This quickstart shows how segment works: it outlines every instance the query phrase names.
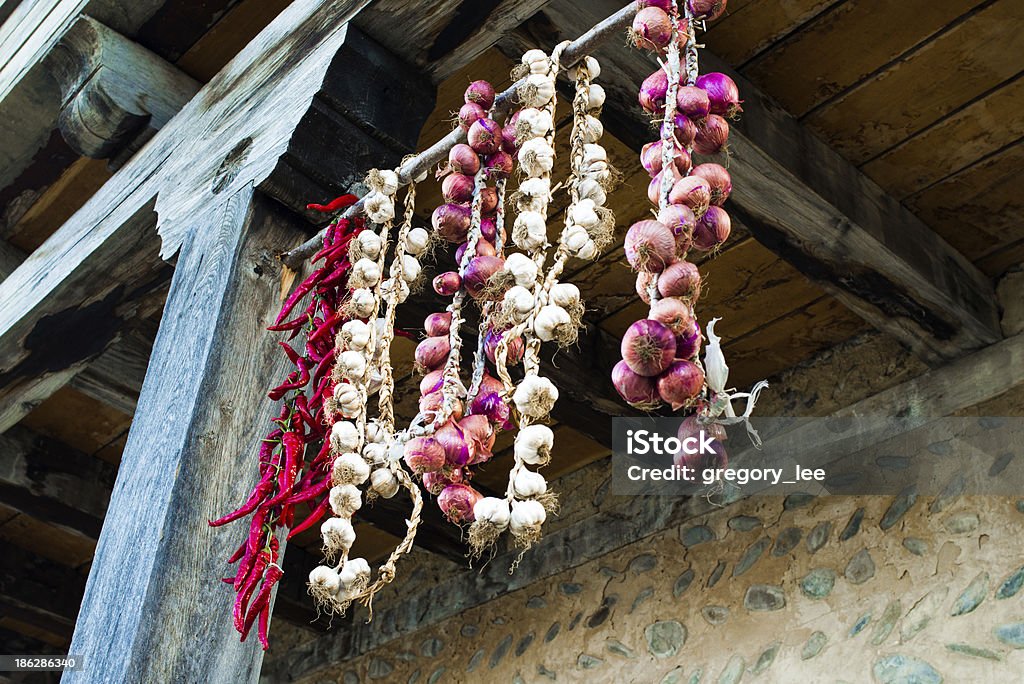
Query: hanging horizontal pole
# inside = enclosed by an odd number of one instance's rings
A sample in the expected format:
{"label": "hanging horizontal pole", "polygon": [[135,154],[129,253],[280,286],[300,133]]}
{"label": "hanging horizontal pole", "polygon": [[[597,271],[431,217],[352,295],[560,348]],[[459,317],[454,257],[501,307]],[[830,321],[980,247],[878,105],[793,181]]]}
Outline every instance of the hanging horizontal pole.
{"label": "hanging horizontal pole", "polygon": [[[619,34],[631,22],[636,10],[635,3],[631,2],[620,10],[603,20],[565,47],[561,54],[560,63],[566,68],[573,66],[611,36]],[[406,186],[414,179],[428,173],[430,169],[447,158],[449,152],[455,145],[466,141],[466,132],[458,127],[424,151],[406,161],[397,170],[400,187]],[[316,253],[322,246],[325,231],[321,230],[318,234],[295,248],[279,255],[279,259],[291,269],[298,270],[304,262]],[[521,78],[495,97],[494,111],[503,114],[507,113],[516,100],[518,89],[526,80]],[[363,207],[363,199],[361,198],[342,214],[341,218],[350,218],[361,212]]]}

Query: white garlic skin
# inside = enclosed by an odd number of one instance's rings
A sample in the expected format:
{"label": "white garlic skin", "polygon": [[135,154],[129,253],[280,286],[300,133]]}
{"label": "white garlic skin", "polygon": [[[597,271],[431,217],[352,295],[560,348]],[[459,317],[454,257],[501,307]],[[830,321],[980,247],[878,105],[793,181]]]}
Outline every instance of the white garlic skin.
{"label": "white garlic skin", "polygon": [[[359,448],[361,440],[359,431],[356,425],[349,421],[337,421],[332,425],[331,432],[331,443],[333,448],[339,452],[354,451]],[[337,386],[335,390],[337,395]]]}
{"label": "white garlic skin", "polygon": [[370,486],[373,491],[382,497],[388,499],[392,498],[398,493],[400,485],[396,476],[390,469],[383,467],[373,471],[370,477],[371,484]]}
{"label": "white garlic skin", "polygon": [[540,340],[545,342],[554,340],[558,335],[559,331],[563,326],[572,325],[571,317],[561,306],[549,304],[541,307],[534,320],[534,332]]}
{"label": "white garlic skin", "polygon": [[382,170],[377,172],[380,183],[379,190],[386,195],[393,195],[397,192],[399,185],[399,181],[397,173],[392,170]]}
{"label": "white garlic skin", "polygon": [[375,298],[371,290],[364,288],[359,288],[353,291],[350,301],[353,312],[358,316],[362,318],[368,317],[372,314],[375,304]]}
{"label": "white garlic skin", "polygon": [[534,375],[528,375],[522,380],[513,394],[513,400],[517,409],[522,414],[537,419],[544,418],[557,401],[558,397],[558,390],[548,378]]}
{"label": "white garlic skin", "polygon": [[335,486],[331,488],[329,496],[330,505],[335,514],[341,517],[350,518],[352,514],[360,509],[362,504],[362,496],[360,491],[355,485],[349,484]]}
{"label": "white garlic skin", "polygon": [[523,321],[535,309],[535,299],[532,293],[524,287],[517,285],[509,289],[505,294],[503,298],[503,309],[510,314],[515,321]]}
{"label": "white garlic skin", "polygon": [[606,91],[600,84],[590,84],[586,99],[586,105],[587,109],[592,111],[600,109],[604,104],[606,100]]}
{"label": "white garlic skin", "polygon": [[607,200],[607,195],[605,189],[598,180],[591,178],[585,178],[579,183],[578,190],[581,199],[587,199],[593,202],[595,207],[604,206]]}
{"label": "white garlic skin", "polygon": [[517,130],[520,124],[524,124],[529,129],[528,137],[532,138],[543,137],[552,129],[552,118],[550,112],[534,108],[527,108],[520,111],[518,119]]}
{"label": "white garlic skin", "polygon": [[518,534],[529,531],[543,524],[546,519],[546,512],[542,504],[535,500],[530,499],[525,501],[513,501],[510,519],[510,529],[513,534]]}
{"label": "white garlic skin", "polygon": [[[502,269],[512,275],[517,285],[529,288],[536,284],[539,268],[534,260],[524,254],[518,252],[508,255]],[[543,220],[543,216],[536,212],[525,212],[520,216],[524,216],[522,223],[527,224],[532,223],[538,231],[542,226],[546,233],[546,225]]]}
{"label": "white garlic skin", "polygon": [[513,481],[513,488],[516,496],[523,499],[527,499],[537,497],[547,492],[547,483],[544,477],[539,473],[520,468]]}
{"label": "white garlic skin", "polygon": [[575,285],[571,283],[557,283],[550,288],[549,297],[551,302],[559,306],[568,308],[581,302],[581,294],[579,288]]}
{"label": "white garlic skin", "polygon": [[508,502],[503,499],[492,497],[483,497],[474,506],[474,516],[476,521],[490,523],[500,530],[504,530],[508,526],[511,513]]}
{"label": "white garlic skin", "polygon": [[336,517],[330,517],[321,526],[321,535],[325,544],[329,547],[340,547],[346,550],[350,549],[356,538],[356,534],[353,525],[349,519]]}
{"label": "white garlic skin", "polygon": [[425,229],[417,227],[410,230],[407,234],[405,239],[404,248],[407,253],[418,257],[426,251],[430,241],[430,235]]}
{"label": "white garlic skin", "polygon": [[339,574],[329,567],[325,566],[317,566],[309,573],[309,583],[314,586],[330,594],[335,594],[339,590],[340,584]]}
{"label": "white garlic skin", "polygon": [[357,380],[363,378],[366,372],[366,360],[363,352],[350,350],[341,353],[338,358],[338,365],[343,376],[350,380]]}
{"label": "white garlic skin", "polygon": [[523,173],[529,177],[537,177],[549,173],[553,168],[555,156],[554,148],[543,138],[534,138],[523,143],[518,153],[518,159]]}
{"label": "white garlic skin", "polygon": [[363,209],[367,216],[373,223],[380,224],[393,220],[395,213],[394,202],[389,196],[377,191],[372,191],[363,199]]}
{"label": "white garlic skin", "polygon": [[515,438],[514,447],[514,454],[516,458],[530,465],[539,465],[544,463],[549,459],[554,440],[554,434],[549,426],[538,424],[534,424],[522,429]]}
{"label": "white garlic skin", "polygon": [[360,320],[350,320],[343,324],[341,331],[348,339],[346,343],[346,347],[352,350],[359,351],[364,349],[369,344],[371,331],[368,325],[364,322]]}
{"label": "white garlic skin", "polygon": [[332,482],[337,485],[347,484],[362,485],[370,476],[370,467],[358,453],[352,452],[346,452],[336,458],[332,466]]}

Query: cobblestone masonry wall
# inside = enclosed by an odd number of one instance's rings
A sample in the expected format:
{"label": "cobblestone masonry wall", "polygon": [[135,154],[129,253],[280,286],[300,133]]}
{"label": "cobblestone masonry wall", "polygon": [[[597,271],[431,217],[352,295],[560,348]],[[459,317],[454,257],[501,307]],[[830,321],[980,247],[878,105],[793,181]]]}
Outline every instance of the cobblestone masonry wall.
{"label": "cobblestone masonry wall", "polygon": [[1024,665],[1024,554],[1019,553],[1024,529],[1024,502],[992,497],[964,497],[943,500],[882,497],[815,498],[797,496],[752,498],[662,533],[416,633],[307,681],[370,682],[742,682],[1020,682]]}

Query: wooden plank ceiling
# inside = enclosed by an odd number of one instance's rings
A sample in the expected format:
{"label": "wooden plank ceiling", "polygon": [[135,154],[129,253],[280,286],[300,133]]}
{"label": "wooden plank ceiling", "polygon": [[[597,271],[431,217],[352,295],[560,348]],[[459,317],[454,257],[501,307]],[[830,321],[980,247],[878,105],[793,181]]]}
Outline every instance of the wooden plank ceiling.
{"label": "wooden plank ceiling", "polygon": [[[883,3],[860,0],[731,0],[728,14],[710,29],[705,42],[710,48],[848,158],[991,277],[1024,261],[1024,143],[1023,32],[1024,4],[1016,0],[911,0]],[[720,315],[734,382],[738,387],[774,375],[866,329],[862,320],[741,230],[720,253],[700,263],[707,285],[698,309],[705,319]],[[420,138],[422,148],[444,135],[467,82],[484,77],[499,87],[508,86],[510,62],[479,29],[486,17],[475,15],[468,2],[409,3],[380,0],[357,22],[372,36],[422,70],[438,85],[437,107]],[[648,181],[632,149],[609,134],[605,143],[626,181],[609,199],[618,219],[617,243],[597,263],[573,263],[568,279],[583,287],[591,321],[616,338],[645,311],[633,294],[633,279],[622,254],[621,241],[627,226],[650,213],[645,191]],[[20,426],[68,446],[68,450],[117,465],[132,416],[69,386],[57,392],[26,417]],[[29,200],[3,207],[0,235],[26,252],[33,250],[110,177],[104,163],[79,158]],[[236,3],[186,50],[160,44],[157,32],[147,39],[195,78],[205,82],[284,7],[288,0],[246,0]],[[66,569],[85,577],[96,538],[1,505],[0,539],[45,563],[52,577]],[[11,602],[0,600],[0,641],[58,651],[67,644],[77,606],[44,606],[37,611],[10,610]],[[552,474],[564,473],[606,456],[607,450],[565,425],[556,426],[560,453]],[[510,30],[548,3],[536,1],[500,4],[488,23]],[[397,541],[387,532],[362,523],[355,552],[376,560]],[[499,490],[510,457],[508,439],[501,439],[496,460],[479,475],[480,484]],[[411,343],[399,339],[396,375],[415,388],[410,372]],[[421,192],[419,211],[424,221],[441,197],[436,187]],[[294,546],[318,557],[319,538],[314,530],[297,537]],[[415,401],[414,388],[399,395],[407,417]],[[399,20],[413,32],[392,30]]]}

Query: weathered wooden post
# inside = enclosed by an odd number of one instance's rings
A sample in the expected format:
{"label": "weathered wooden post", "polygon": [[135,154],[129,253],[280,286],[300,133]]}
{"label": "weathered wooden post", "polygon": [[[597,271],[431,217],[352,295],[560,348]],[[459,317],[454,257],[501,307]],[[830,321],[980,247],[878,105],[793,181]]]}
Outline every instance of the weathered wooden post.
{"label": "weathered wooden post", "polygon": [[[346,188],[373,165],[393,165],[414,146],[420,125],[433,106],[433,90],[377,45],[344,23],[354,10],[311,0],[296,4],[254,41],[267,41],[263,52],[242,52],[250,64],[228,65],[224,79],[215,79],[113,179],[138,177],[142,165],[154,163],[153,146],[169,155],[160,165],[156,203],[165,258],[179,251],[168,300],[94,560],[70,652],[84,656],[85,669],[64,674],[72,682],[243,682],[256,680],[263,655],[255,638],[241,645],[229,617],[233,595],[218,579],[229,570],[225,563],[243,530],[210,530],[205,522],[238,502],[256,477],[254,454],[271,409],[264,393],[283,368],[275,340],[263,331],[279,305],[280,269],[274,255],[301,240],[301,206]],[[390,88],[373,88],[378,80],[387,78]]]}

